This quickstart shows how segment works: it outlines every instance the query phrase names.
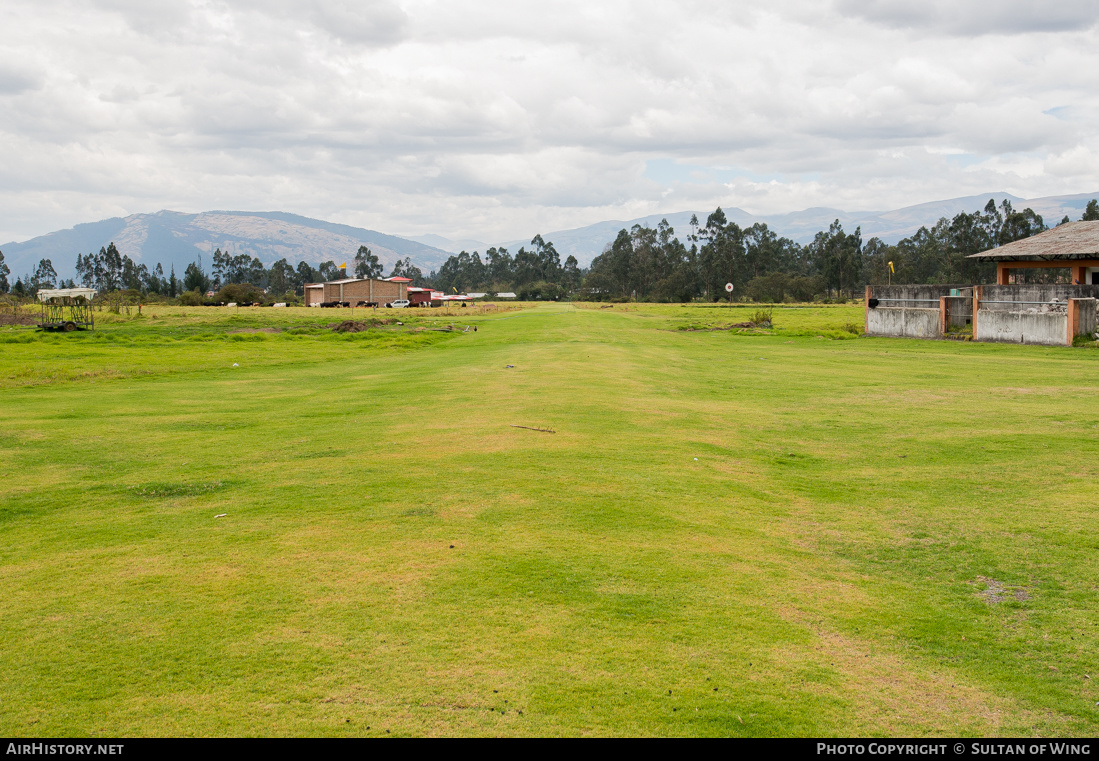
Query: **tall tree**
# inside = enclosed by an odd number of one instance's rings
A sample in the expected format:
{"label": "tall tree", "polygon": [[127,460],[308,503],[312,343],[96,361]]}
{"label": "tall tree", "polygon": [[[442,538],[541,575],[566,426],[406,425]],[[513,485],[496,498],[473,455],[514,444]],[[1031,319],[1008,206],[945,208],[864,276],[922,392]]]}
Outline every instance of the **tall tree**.
{"label": "tall tree", "polygon": [[1099,200],[1095,199],[1091,199],[1087,204],[1084,212],[1081,221],[1099,221]]}
{"label": "tall tree", "polygon": [[705,226],[697,229],[694,238],[702,243],[698,257],[702,285],[708,298],[715,301],[724,296],[726,283],[733,283],[735,292],[745,284],[747,272],[746,263],[746,254],[743,231],[735,222],[729,222],[719,206],[707,219]]}
{"label": "tall tree", "polygon": [[273,263],[268,273],[268,284],[271,293],[280,295],[294,290],[295,282],[295,271],[285,258],[283,258]]}
{"label": "tall tree", "polygon": [[321,278],[319,273],[310,265],[305,261],[300,261],[297,265],[295,270],[294,285],[295,292],[299,295],[303,295],[305,285],[318,282]]}
{"label": "tall tree", "polygon": [[318,270],[319,278],[327,282],[342,279],[344,275],[343,271],[332,261],[330,260],[320,264]]}
{"label": "tall tree", "polygon": [[50,259],[41,259],[33,274],[30,284],[30,289],[32,294],[37,293],[37,291],[48,288],[53,288],[56,286],[57,274]]}
{"label": "tall tree", "polygon": [[412,263],[409,256],[402,260],[397,260],[394,265],[389,277],[405,277],[409,278],[414,286],[421,287],[426,283],[425,279],[421,270]]}
{"label": "tall tree", "polygon": [[355,265],[354,271],[356,276],[362,278],[377,278],[381,276],[383,272],[383,267],[378,257],[365,245],[360,245],[354,257]]}
{"label": "tall tree", "polygon": [[226,252],[222,252],[218,246],[212,256],[211,273],[211,285],[214,290],[218,290],[222,286],[230,282],[229,277],[231,266],[231,256]]}
{"label": "tall tree", "polygon": [[165,279],[162,264],[158,262],[154,270],[148,278],[146,286],[146,290],[151,293],[160,294],[165,292]]}
{"label": "tall tree", "polygon": [[485,265],[488,271],[488,279],[491,284],[502,286],[506,285],[510,287],[514,279],[514,261],[507,249],[502,247],[498,248],[493,247],[486,251]]}
{"label": "tall tree", "polygon": [[827,232],[818,232],[813,242],[809,244],[810,259],[823,277],[827,287],[843,295],[850,295],[862,278],[862,251],[861,228],[857,228],[853,234],[846,234],[837,218],[832,224]]}
{"label": "tall tree", "polygon": [[562,268],[562,284],[571,292],[579,288],[582,280],[582,273],[578,261],[575,256],[570,254],[566,259]]}
{"label": "tall tree", "polygon": [[127,255],[122,256],[121,279],[121,284],[123,288],[133,290],[141,290],[142,285],[137,264]]}
{"label": "tall tree", "polygon": [[103,291],[115,291],[123,286],[122,277],[123,264],[121,255],[112,241],[105,250],[101,248],[102,264],[102,275]]}
{"label": "tall tree", "polygon": [[559,282],[561,265],[560,257],[552,243],[544,241],[541,235],[537,233],[531,241],[531,252],[537,260],[538,279],[547,282]]}
{"label": "tall tree", "polygon": [[7,293],[10,289],[8,278],[11,269],[5,264],[3,252],[0,252],[0,293]]}
{"label": "tall tree", "polygon": [[1046,230],[1047,228],[1041,215],[1028,208],[1020,212],[1014,211],[1009,201],[1005,199],[1002,205],[1005,211],[1003,222],[997,242],[1001,245],[1030,237]]}
{"label": "tall tree", "polygon": [[240,282],[251,284],[259,288],[265,288],[268,280],[268,274],[261,260],[257,257],[248,257],[245,255],[247,262],[243,264],[240,275],[241,279]]}
{"label": "tall tree", "polygon": [[192,261],[185,270],[183,281],[183,291],[197,291],[204,294],[210,288],[210,280],[198,263]]}

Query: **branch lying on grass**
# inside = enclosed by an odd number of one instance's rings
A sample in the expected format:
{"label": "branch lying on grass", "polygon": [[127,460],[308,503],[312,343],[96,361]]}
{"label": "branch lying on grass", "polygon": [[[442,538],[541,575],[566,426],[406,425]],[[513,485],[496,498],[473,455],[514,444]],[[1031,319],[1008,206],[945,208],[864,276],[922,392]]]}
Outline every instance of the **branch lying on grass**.
{"label": "branch lying on grass", "polygon": [[547,428],[532,427],[513,424],[510,424],[512,427],[548,433],[556,433],[555,431]]}

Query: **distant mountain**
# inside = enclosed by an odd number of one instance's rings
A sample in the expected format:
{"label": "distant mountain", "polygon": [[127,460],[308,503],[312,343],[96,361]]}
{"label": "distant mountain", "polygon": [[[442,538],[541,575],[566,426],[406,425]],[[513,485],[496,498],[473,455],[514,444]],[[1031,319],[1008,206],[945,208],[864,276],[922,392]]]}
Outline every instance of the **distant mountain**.
{"label": "distant mountain", "polygon": [[376,254],[388,270],[396,260],[410,257],[415,264],[426,271],[437,268],[449,256],[448,252],[432,246],[379,232],[280,212],[213,211],[195,214],[161,211],[151,214],[139,214],[78,225],[70,229],[51,233],[20,243],[8,243],[0,247],[12,272],[11,280],[31,272],[41,259],[49,258],[61,277],[73,276],[76,255],[96,251],[113,241],[121,253],[153,269],[159,261],[167,273],[173,265],[180,276],[188,263],[201,259],[208,270],[214,249],[257,257],[267,265],[284,257],[295,264],[302,260],[315,264],[328,260],[340,263],[352,260],[359,246],[365,244]]}
{"label": "distant mountain", "polygon": [[[490,246],[477,240],[453,240],[437,235],[401,237],[281,212],[210,211],[196,214],[162,211],[82,224],[25,241],[0,246],[14,278],[31,273],[40,259],[49,258],[61,277],[73,276],[76,255],[99,250],[113,241],[122,253],[152,268],[157,262],[181,275],[187,264],[200,258],[208,266],[214,248],[255,256],[268,265],[281,258],[312,263],[351,261],[360,244],[367,244],[389,270],[397,259],[408,257],[425,272],[438,268],[451,254],[462,250],[483,252]],[[1030,207],[1043,216],[1048,226],[1056,225],[1065,215],[1078,220],[1088,200],[1099,197],[1099,192],[1028,199],[1000,192],[931,202],[889,211],[845,211],[824,206],[777,215],[754,215],[735,207],[724,208],[727,219],[745,227],[762,221],[778,234],[805,244],[837,218],[849,232],[860,226],[864,241],[875,236],[891,244],[942,218],[982,209],[991,197],[998,205],[1006,198],[1018,209]],[[638,224],[653,227],[666,218],[682,241],[690,231],[689,220],[695,213],[703,224],[710,211],[655,214],[626,221],[604,221],[580,228],[542,233],[544,239],[553,242],[562,259],[572,254],[585,267],[615,238],[619,230]],[[530,238],[499,243],[513,253],[530,242]]]}
{"label": "distant mountain", "polygon": [[451,240],[439,235],[427,234],[428,235],[406,236],[410,240],[457,254],[463,251],[483,251],[491,246],[480,241],[471,239]]}
{"label": "distant mountain", "polygon": [[[865,211],[849,212],[833,208],[817,207],[791,213],[771,215],[754,215],[735,207],[723,208],[727,218],[744,227],[759,222],[765,223],[776,233],[802,243],[810,242],[818,231],[826,230],[837,218],[849,232],[861,226],[863,241],[876,236],[888,243],[893,243],[916,232],[920,227],[934,225],[941,217],[952,217],[961,212],[981,211],[991,198],[999,205],[1006,198],[1017,210],[1029,207],[1043,216],[1047,225],[1054,226],[1066,215],[1075,220],[1079,219],[1088,200],[1099,197],[1099,192],[1082,194],[1025,199],[1003,192],[997,192],[920,204],[889,211]],[[606,247],[621,229],[629,229],[636,224],[653,227],[666,218],[682,241],[689,232],[689,219],[695,214],[703,225],[712,209],[707,211],[655,214],[626,221],[606,221],[580,228],[543,233],[543,239],[552,242],[563,260],[571,253],[584,267]],[[500,244],[513,253],[518,247],[530,244],[527,239],[510,241]]]}

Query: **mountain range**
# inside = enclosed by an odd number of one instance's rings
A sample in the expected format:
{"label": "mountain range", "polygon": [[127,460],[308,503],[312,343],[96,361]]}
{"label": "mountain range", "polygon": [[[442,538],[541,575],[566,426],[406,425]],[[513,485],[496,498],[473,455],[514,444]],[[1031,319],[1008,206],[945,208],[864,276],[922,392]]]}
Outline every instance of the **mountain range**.
{"label": "mountain range", "polygon": [[[389,270],[397,260],[408,257],[425,272],[438,268],[451,254],[462,250],[483,252],[491,245],[469,239],[449,239],[435,234],[403,237],[282,212],[214,211],[192,214],[166,211],[103,220],[0,246],[14,279],[32,272],[40,259],[50,259],[61,277],[72,276],[77,253],[90,253],[114,242],[121,253],[152,268],[158,263],[181,274],[188,263],[201,259],[207,266],[214,249],[255,256],[268,265],[281,258],[318,264],[329,259],[338,263],[351,260],[360,245],[367,245]],[[778,234],[805,243],[838,219],[848,231],[860,226],[864,241],[875,236],[890,244],[946,217],[982,209],[991,198],[998,206],[1005,198],[1017,209],[1029,207],[1041,215],[1053,227],[1065,216],[1078,220],[1088,200],[1099,197],[1099,192],[1028,199],[1000,192],[930,202],[888,211],[847,211],[823,207],[776,215],[754,215],[735,207],[724,208],[727,219],[744,227],[762,221]],[[709,211],[665,213],[623,221],[609,220],[579,228],[542,233],[544,239],[552,242],[563,259],[572,254],[585,267],[619,232],[636,224],[653,227],[666,218],[683,240],[688,232],[692,215],[704,223]],[[529,244],[529,238],[498,243],[513,253],[521,246]]]}
{"label": "mountain range", "polygon": [[398,259],[409,257],[425,271],[438,267],[449,255],[446,251],[407,239],[374,231],[281,212],[214,211],[190,214],[164,210],[149,214],[135,214],[122,218],[112,218],[46,234],[20,243],[8,243],[0,247],[12,272],[11,280],[31,272],[41,259],[50,259],[59,275],[65,278],[74,274],[76,254],[94,252],[114,241],[120,253],[151,268],[160,262],[167,274],[173,266],[179,276],[190,262],[201,260],[208,271],[214,249],[258,257],[266,266],[284,257],[294,264],[303,260],[315,265],[327,260],[353,265],[352,260],[360,245],[367,245],[389,270]]}

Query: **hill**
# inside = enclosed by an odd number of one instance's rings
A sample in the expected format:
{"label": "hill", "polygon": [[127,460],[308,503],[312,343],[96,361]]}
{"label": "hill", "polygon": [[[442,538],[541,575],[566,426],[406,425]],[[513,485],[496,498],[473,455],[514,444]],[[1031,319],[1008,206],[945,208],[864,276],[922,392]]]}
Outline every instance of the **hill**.
{"label": "hill", "polygon": [[164,210],[150,214],[138,214],[79,225],[18,243],[13,242],[0,246],[15,278],[30,272],[42,258],[50,259],[61,276],[72,276],[77,254],[96,251],[113,241],[121,253],[152,268],[159,261],[168,272],[172,266],[181,274],[188,263],[201,259],[208,264],[215,248],[257,257],[267,265],[285,257],[293,263],[304,260],[314,264],[329,260],[339,263],[351,259],[360,245],[368,245],[388,269],[398,259],[409,257],[421,268],[435,268],[447,258],[447,252],[421,243],[371,230],[280,212],[214,211],[192,214]]}

